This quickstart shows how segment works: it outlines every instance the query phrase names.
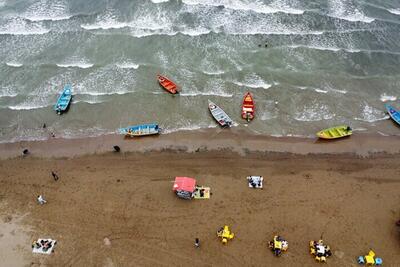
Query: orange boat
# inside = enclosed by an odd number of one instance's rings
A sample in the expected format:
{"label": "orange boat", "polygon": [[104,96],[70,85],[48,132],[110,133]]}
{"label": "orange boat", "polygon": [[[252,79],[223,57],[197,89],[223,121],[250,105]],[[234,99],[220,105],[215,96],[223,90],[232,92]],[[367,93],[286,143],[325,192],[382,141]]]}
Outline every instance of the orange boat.
{"label": "orange boat", "polygon": [[243,119],[245,119],[249,122],[250,120],[254,119],[255,106],[253,98],[250,92],[249,93],[248,91],[244,97],[242,107],[242,112],[241,114]]}
{"label": "orange boat", "polygon": [[157,75],[157,79],[160,85],[166,90],[172,94],[176,94],[179,93],[177,85],[166,77],[161,75]]}

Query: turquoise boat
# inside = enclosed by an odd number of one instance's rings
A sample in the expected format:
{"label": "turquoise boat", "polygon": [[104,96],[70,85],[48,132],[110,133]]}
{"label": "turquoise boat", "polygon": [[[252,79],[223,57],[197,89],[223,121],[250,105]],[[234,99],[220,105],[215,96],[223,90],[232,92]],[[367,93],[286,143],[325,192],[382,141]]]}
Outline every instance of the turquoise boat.
{"label": "turquoise boat", "polygon": [[129,137],[134,137],[152,135],[159,134],[161,130],[158,125],[159,124],[151,123],[149,124],[144,124],[136,125],[118,129],[119,133],[125,135]]}
{"label": "turquoise boat", "polygon": [[63,90],[57,101],[57,102],[54,107],[54,110],[60,115],[68,109],[70,102],[72,98],[72,90],[70,85],[66,85]]}
{"label": "turquoise boat", "polygon": [[385,106],[387,110],[387,111],[390,116],[396,123],[400,125],[400,111],[395,109],[394,107],[388,104],[385,105]]}

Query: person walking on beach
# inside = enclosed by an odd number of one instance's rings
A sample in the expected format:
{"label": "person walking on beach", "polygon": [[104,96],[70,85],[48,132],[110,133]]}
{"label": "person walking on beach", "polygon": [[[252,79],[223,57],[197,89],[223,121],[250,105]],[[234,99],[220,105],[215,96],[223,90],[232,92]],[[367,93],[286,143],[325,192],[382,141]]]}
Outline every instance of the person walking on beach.
{"label": "person walking on beach", "polygon": [[39,195],[37,198],[38,203],[41,205],[46,204],[44,203],[48,203],[47,202],[42,195]]}
{"label": "person walking on beach", "polygon": [[195,238],[195,248],[199,248],[200,244],[199,238]]}
{"label": "person walking on beach", "polygon": [[56,182],[59,178],[59,177],[53,170],[51,173],[53,177],[53,178]]}

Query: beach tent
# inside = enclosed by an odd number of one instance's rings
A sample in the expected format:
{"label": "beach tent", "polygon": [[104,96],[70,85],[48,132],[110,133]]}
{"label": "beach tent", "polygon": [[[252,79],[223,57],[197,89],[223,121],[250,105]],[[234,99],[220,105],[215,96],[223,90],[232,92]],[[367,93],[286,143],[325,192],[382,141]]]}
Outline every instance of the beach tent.
{"label": "beach tent", "polygon": [[194,178],[184,177],[176,177],[174,183],[173,187],[173,191],[177,194],[178,197],[186,199],[191,199],[196,188],[196,181]]}

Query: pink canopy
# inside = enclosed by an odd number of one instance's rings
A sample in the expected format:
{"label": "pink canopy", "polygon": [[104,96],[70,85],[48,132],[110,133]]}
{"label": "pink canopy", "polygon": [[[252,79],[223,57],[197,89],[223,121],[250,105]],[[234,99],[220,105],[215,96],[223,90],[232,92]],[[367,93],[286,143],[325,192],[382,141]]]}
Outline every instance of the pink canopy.
{"label": "pink canopy", "polygon": [[196,184],[196,180],[194,178],[184,177],[176,177],[175,180],[173,187],[173,191],[177,191],[179,190],[181,191],[194,192]]}

